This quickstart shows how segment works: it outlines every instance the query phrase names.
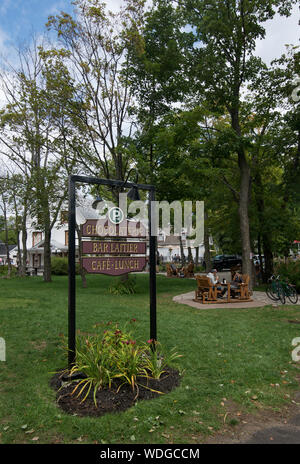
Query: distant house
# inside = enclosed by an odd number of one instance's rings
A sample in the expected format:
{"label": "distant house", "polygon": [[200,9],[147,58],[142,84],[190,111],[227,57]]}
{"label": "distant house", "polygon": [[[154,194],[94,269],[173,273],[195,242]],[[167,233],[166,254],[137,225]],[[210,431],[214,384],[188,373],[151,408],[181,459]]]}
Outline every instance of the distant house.
{"label": "distant house", "polygon": [[[157,249],[162,261],[173,261],[177,257],[181,258],[180,241],[179,236],[171,235],[167,235],[161,231],[157,238]],[[185,257],[188,258],[188,247],[190,246],[193,259],[195,260],[196,256],[196,250],[194,246],[194,240],[187,240],[185,232],[183,229],[181,238],[182,242],[183,250]],[[204,245],[200,245],[198,253],[198,259],[201,260],[204,256]]]}
{"label": "distant house", "polygon": [[[34,220],[28,217],[27,226],[27,272],[33,274],[42,275],[44,267],[44,233],[35,226]],[[62,210],[59,215],[58,219],[52,229],[51,238],[51,253],[53,256],[64,257],[68,257],[68,213],[66,210]],[[87,218],[91,219],[98,218],[98,215],[94,209],[88,208],[76,207],[76,220],[79,225],[85,222]],[[20,237],[20,245],[22,242],[22,237]],[[78,242],[76,247],[78,250]]]}
{"label": "distant house", "polygon": [[[7,265],[7,251],[6,246],[4,242],[0,241],[0,265]],[[17,246],[15,245],[8,245],[9,253],[11,264],[15,265],[17,262],[16,258],[12,257],[17,254],[12,253],[17,250]]]}

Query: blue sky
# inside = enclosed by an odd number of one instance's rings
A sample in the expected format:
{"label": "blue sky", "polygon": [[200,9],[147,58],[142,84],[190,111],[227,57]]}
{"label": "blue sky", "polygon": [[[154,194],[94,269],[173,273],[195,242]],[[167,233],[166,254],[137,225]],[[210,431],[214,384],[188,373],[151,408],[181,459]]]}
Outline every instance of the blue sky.
{"label": "blue sky", "polygon": [[0,43],[2,49],[8,48],[13,45],[21,44],[28,39],[28,38],[33,30],[37,34],[42,33],[46,22],[49,15],[58,13],[62,10],[68,12],[72,11],[71,0],[0,0]]}
{"label": "blue sky", "polygon": [[[63,10],[70,13],[72,10],[71,0],[0,0],[0,53],[9,56],[12,52],[11,46],[17,46],[28,41],[31,32],[33,31],[37,34],[42,33],[46,22],[49,15],[58,13]],[[290,18],[283,18],[277,17],[273,20],[265,24],[267,30],[266,39],[257,43],[257,54],[263,58],[266,62],[270,62],[270,60],[280,56],[285,50],[284,44],[288,44],[299,45],[300,28],[298,22],[300,17],[298,6],[294,6],[293,13]],[[114,9],[119,6],[122,0],[105,0],[110,9]]]}

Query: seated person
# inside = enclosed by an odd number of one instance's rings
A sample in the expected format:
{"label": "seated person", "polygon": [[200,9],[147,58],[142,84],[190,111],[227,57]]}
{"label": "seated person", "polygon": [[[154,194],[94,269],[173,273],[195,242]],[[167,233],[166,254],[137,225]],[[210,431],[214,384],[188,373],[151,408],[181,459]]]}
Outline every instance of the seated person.
{"label": "seated person", "polygon": [[236,294],[235,290],[239,288],[239,284],[243,283],[242,276],[237,270],[234,276],[230,286],[231,295],[234,299],[235,298]]}
{"label": "seated person", "polygon": [[170,266],[173,274],[176,275],[177,275],[177,269],[174,263],[171,263]]}
{"label": "seated person", "polygon": [[178,265],[177,268],[177,275],[180,277],[184,277],[184,271],[185,267],[182,265]]}
{"label": "seated person", "polygon": [[217,286],[217,290],[219,290],[221,291],[221,295],[218,295],[218,297],[222,297],[226,292],[227,289],[226,288],[222,289],[222,287],[217,285],[219,283],[219,276],[217,275],[217,271],[216,269],[212,269],[207,275],[207,277],[211,280],[212,284]]}

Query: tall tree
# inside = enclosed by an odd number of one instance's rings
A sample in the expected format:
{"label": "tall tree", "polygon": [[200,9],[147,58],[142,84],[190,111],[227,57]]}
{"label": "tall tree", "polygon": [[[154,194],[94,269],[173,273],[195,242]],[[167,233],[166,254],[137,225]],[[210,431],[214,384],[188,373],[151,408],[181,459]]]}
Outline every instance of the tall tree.
{"label": "tall tree", "polygon": [[53,87],[51,76],[45,67],[41,49],[35,41],[32,46],[19,52],[19,61],[17,69],[10,67],[3,80],[6,98],[7,102],[1,113],[2,132],[0,138],[4,148],[3,153],[15,164],[21,175],[23,175],[25,185],[24,194],[23,255],[26,260],[24,243],[26,235],[26,221],[27,213],[32,217],[36,227],[44,232],[44,281],[51,282],[51,232],[58,215],[61,206],[67,194],[67,177],[72,162],[67,154],[65,142],[65,125],[59,124],[64,118],[63,107],[57,104],[57,93],[64,94],[64,83],[70,79],[66,66],[63,73],[65,81],[56,82],[57,86]]}
{"label": "tall tree", "polygon": [[[125,180],[132,165],[132,158],[127,142],[134,128],[133,122],[129,112],[132,96],[128,84],[126,72],[126,65],[128,58],[125,36],[128,23],[135,20],[141,2],[128,2],[128,6],[115,13],[108,11],[104,2],[96,0],[78,0],[74,2],[76,9],[76,15],[72,16],[66,13],[50,17],[48,23],[48,27],[55,30],[59,41],[66,53],[64,60],[72,74],[75,94],[68,102],[66,109],[85,144],[76,147],[76,157],[85,171],[95,176],[110,179]],[[118,188],[112,191],[115,200],[118,200]]]}
{"label": "tall tree", "polygon": [[187,92],[188,83],[185,75],[189,56],[189,51],[192,47],[194,38],[192,33],[183,29],[183,18],[179,10],[173,8],[172,3],[166,0],[154,0],[152,8],[144,13],[142,20],[131,23],[126,35],[129,57],[125,72],[135,99],[132,110],[137,116],[138,129],[136,140],[137,145],[136,158],[147,181],[151,183],[155,182],[155,174],[160,161],[160,155],[155,144],[156,134],[164,124],[163,118],[173,110],[173,105],[183,101]]}
{"label": "tall tree", "polygon": [[213,111],[227,112],[230,116],[234,150],[236,154],[240,177],[240,186],[238,191],[240,228],[242,243],[243,271],[252,276],[252,269],[250,257],[251,249],[249,214],[249,207],[251,184],[251,173],[248,150],[248,143],[244,136],[241,121],[241,107],[243,86],[254,78],[261,65],[260,61],[253,55],[256,40],[264,37],[265,33],[263,22],[273,18],[277,10],[281,14],[286,16],[290,14],[294,1],[244,0],[229,0],[225,2],[220,2],[216,0],[203,1],[195,0],[177,0],[185,15],[187,23],[194,28],[195,36],[197,45],[194,51],[194,65],[191,76],[195,85],[193,89],[197,94],[199,99],[208,103]]}

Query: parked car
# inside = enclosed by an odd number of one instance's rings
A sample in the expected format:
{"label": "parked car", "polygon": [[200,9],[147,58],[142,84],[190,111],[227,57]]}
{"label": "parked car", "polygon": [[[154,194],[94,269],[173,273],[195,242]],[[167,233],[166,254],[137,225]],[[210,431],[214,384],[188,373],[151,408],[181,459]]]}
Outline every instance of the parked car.
{"label": "parked car", "polygon": [[[259,264],[260,264],[260,260],[259,255],[254,255],[253,257],[253,261],[254,265]],[[264,255],[261,256],[262,260],[262,264],[264,265],[265,259],[264,260]]]}
{"label": "parked car", "polygon": [[238,265],[242,265],[242,260],[241,256],[237,255],[218,255],[213,258],[212,263],[212,267],[215,268],[219,272],[223,270],[229,270],[233,267]]}

